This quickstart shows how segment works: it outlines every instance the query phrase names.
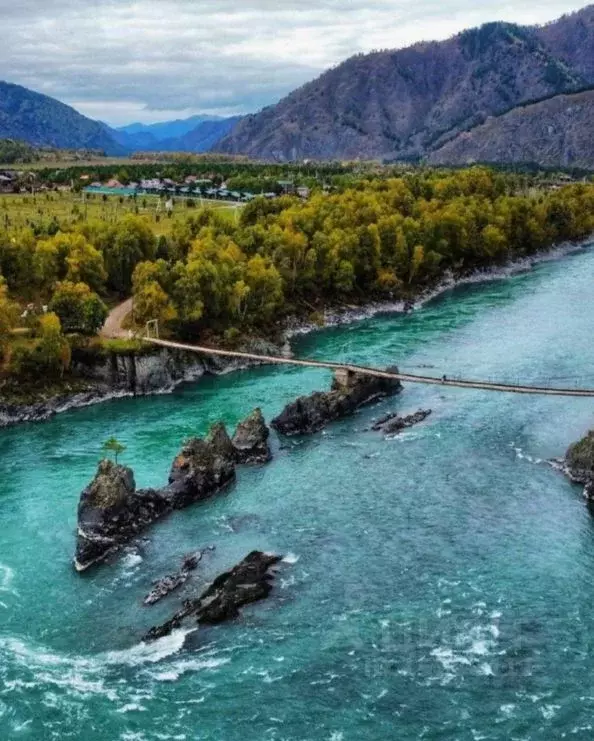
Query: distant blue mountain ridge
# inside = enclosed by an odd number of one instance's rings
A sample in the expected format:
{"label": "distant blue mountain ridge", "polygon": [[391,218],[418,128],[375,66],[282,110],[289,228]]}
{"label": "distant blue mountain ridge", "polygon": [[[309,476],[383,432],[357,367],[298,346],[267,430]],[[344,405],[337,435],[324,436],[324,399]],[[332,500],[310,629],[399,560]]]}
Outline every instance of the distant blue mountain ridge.
{"label": "distant blue mountain ridge", "polygon": [[138,123],[134,123],[123,126],[115,127],[116,131],[132,135],[145,134],[149,134],[157,140],[163,140],[175,138],[183,136],[191,131],[200,124],[206,121],[221,121],[225,118],[220,116],[200,115],[195,115],[185,119],[177,119],[170,121],[166,121],[149,124]]}
{"label": "distant blue mountain ridge", "polygon": [[102,122],[85,117],[73,108],[55,99],[15,84],[0,81],[0,139],[11,139],[25,142],[34,146],[48,146],[67,149],[94,149],[102,151],[109,155],[123,155],[143,150],[203,152],[215,145],[239,121],[240,117],[226,118],[204,115],[147,125],[138,123],[116,129]]}
{"label": "distant blue mountain ridge", "polygon": [[209,150],[241,120],[241,116],[227,118],[211,116],[196,115],[189,118],[150,124],[136,123],[114,129],[106,126],[110,135],[117,144],[129,152],[140,151],[174,151],[203,152]]}

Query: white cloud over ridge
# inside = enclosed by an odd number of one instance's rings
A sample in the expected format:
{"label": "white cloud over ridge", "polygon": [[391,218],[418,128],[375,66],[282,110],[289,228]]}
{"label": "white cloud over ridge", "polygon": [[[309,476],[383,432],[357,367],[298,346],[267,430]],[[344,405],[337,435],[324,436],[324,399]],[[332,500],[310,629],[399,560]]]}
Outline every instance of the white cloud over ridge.
{"label": "white cloud over ridge", "polygon": [[0,0],[3,40],[0,50],[2,77],[65,101],[89,116],[117,124],[134,120],[153,121],[204,113],[234,114],[258,110],[353,54],[380,48],[401,48],[422,40],[445,38],[465,28],[491,20],[505,20],[528,24],[545,22],[584,5],[570,0],[526,0],[522,3],[451,0],[321,0],[70,0]]}

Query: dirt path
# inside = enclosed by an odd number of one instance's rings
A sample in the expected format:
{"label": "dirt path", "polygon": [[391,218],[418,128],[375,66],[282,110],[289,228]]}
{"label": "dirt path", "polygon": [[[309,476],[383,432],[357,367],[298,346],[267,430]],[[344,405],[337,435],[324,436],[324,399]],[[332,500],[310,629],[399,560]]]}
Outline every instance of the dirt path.
{"label": "dirt path", "polygon": [[127,316],[131,313],[133,306],[133,298],[128,299],[111,310],[100,332],[101,336],[108,339],[123,338],[128,338],[130,335],[129,330],[122,329],[122,325]]}

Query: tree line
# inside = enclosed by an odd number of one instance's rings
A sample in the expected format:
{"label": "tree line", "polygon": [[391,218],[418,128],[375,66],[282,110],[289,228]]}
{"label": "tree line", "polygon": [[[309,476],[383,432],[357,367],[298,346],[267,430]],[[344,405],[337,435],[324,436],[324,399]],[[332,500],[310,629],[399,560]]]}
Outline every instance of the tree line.
{"label": "tree line", "polygon": [[[67,366],[68,356],[60,335],[93,336],[101,326],[107,313],[105,301],[134,296],[136,323],[158,319],[167,332],[190,340],[209,334],[230,344],[246,334],[270,334],[287,314],[312,315],[327,305],[383,299],[411,299],[449,274],[456,276],[530,256],[557,243],[585,238],[594,231],[594,184],[579,184],[548,191],[531,188],[513,176],[480,167],[453,172],[433,171],[411,173],[398,177],[360,179],[336,193],[316,193],[306,202],[287,196],[275,200],[255,199],[244,208],[236,223],[213,210],[203,209],[172,225],[171,236],[155,236],[150,221],[131,213],[112,223],[91,220],[37,236],[28,229],[0,233],[0,347],[6,349],[11,326],[28,322],[41,348],[33,358],[16,355],[14,371],[47,366],[48,347],[54,347],[54,373]],[[23,321],[13,301],[18,298],[21,312],[27,301],[46,301],[42,314],[55,316],[57,320],[40,320],[35,311]]]}
{"label": "tree line", "polygon": [[594,185],[579,184],[554,191],[515,192],[511,177],[480,168],[446,174],[430,173],[383,180],[367,180],[336,194],[316,194],[305,204],[288,197],[272,201],[256,199],[245,207],[238,225],[221,220],[217,214],[206,211],[178,226],[157,260],[144,261],[136,267],[132,280],[138,321],[158,318],[179,336],[194,337],[207,330],[232,338],[248,331],[266,331],[287,313],[311,313],[328,304],[377,299],[411,299],[449,274],[459,275],[529,256],[562,241],[583,239],[594,231]]}
{"label": "tree line", "polygon": [[36,172],[39,180],[48,184],[68,184],[72,181],[78,181],[82,173],[87,174],[91,181],[96,180],[104,182],[114,177],[122,181],[138,181],[142,179],[161,178],[169,178],[178,182],[191,175],[212,179],[217,185],[232,178],[241,179],[261,180],[296,179],[304,182],[308,179],[329,178],[350,172],[354,168],[336,163],[280,164],[233,161],[221,161],[215,162],[208,158],[194,157],[188,157],[166,162],[136,162],[130,159],[124,163],[89,163],[82,170],[80,165],[41,168]]}

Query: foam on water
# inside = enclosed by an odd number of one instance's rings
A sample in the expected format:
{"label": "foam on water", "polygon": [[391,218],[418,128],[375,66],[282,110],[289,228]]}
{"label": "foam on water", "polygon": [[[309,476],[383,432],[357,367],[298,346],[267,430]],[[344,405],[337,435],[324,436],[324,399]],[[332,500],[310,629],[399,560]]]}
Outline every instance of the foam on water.
{"label": "foam on water", "polygon": [[4,592],[12,594],[17,596],[17,593],[12,586],[14,578],[14,572],[12,568],[7,565],[0,563],[0,592]]}
{"label": "foam on water", "polygon": [[129,552],[124,555],[121,562],[123,568],[128,570],[133,569],[137,566],[141,564],[143,560],[142,556],[136,552]]}
{"label": "foam on water", "polygon": [[[111,680],[111,674],[116,667],[125,666],[138,669],[167,660],[182,650],[186,637],[194,630],[176,630],[171,635],[150,643],[141,643],[125,650],[108,652],[87,657],[61,654],[39,646],[33,646],[20,639],[9,637],[0,637],[0,678],[4,672],[13,672],[17,666],[28,680],[3,680],[5,692],[19,693],[35,688],[54,688],[72,697],[83,697],[101,696],[113,702],[124,701],[129,706],[132,689]],[[185,671],[197,670],[203,667],[200,662],[189,662],[186,667],[172,670],[179,676]],[[202,665],[209,666],[208,659]]]}
{"label": "foam on water", "polygon": [[190,672],[197,672],[205,670],[213,670],[223,666],[232,660],[228,657],[220,657],[218,658],[212,657],[203,659],[187,659],[175,662],[168,667],[166,671],[151,672],[151,675],[155,680],[165,682],[173,682],[180,678],[183,674]]}
{"label": "foam on water", "polygon": [[130,666],[137,666],[148,663],[157,663],[168,657],[178,653],[183,647],[188,635],[196,632],[197,628],[175,630],[169,635],[148,643],[142,642],[128,649],[117,651],[110,651],[97,656],[98,660],[108,665],[124,664]]}

